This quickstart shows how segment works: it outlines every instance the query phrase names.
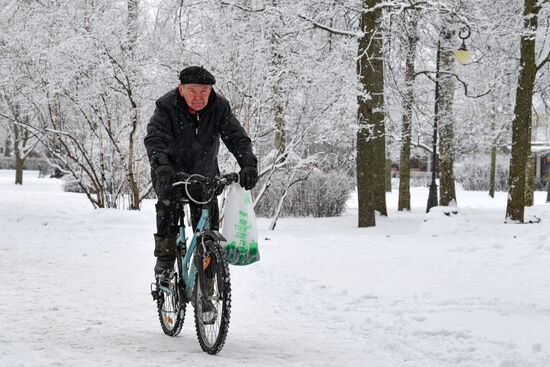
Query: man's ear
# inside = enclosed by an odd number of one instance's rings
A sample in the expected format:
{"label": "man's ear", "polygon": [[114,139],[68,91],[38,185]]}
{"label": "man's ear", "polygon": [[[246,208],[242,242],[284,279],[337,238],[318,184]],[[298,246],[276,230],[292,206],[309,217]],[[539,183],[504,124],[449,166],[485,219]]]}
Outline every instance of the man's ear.
{"label": "man's ear", "polygon": [[181,84],[179,84],[178,89],[180,96],[183,97],[183,85]]}

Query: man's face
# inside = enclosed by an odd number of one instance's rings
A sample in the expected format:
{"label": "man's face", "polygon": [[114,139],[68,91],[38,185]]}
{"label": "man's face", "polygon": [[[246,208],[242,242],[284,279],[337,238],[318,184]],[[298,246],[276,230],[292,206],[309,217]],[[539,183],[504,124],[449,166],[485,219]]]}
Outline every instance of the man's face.
{"label": "man's face", "polygon": [[180,88],[181,93],[189,107],[196,111],[199,111],[206,107],[212,89],[212,85],[196,84],[183,84]]}

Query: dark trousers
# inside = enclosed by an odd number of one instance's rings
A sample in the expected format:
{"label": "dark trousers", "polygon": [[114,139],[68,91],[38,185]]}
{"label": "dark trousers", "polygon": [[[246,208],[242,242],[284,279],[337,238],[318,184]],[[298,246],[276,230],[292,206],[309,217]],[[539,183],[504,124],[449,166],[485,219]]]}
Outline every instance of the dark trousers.
{"label": "dark trousers", "polygon": [[[178,232],[178,214],[182,209],[183,201],[176,199],[159,199],[156,204],[157,237],[167,238],[176,235]],[[219,230],[219,210],[217,200],[215,197],[209,205],[210,229]],[[201,212],[202,206],[189,202],[193,232],[196,229],[201,216]]]}

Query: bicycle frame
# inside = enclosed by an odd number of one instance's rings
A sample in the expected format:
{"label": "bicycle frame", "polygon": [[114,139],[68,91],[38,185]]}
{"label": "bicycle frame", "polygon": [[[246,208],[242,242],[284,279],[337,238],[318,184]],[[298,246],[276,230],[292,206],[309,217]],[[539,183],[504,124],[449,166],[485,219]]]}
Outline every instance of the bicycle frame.
{"label": "bicycle frame", "polygon": [[[197,246],[198,234],[206,229],[210,229],[209,210],[203,207],[200,219],[189,246],[183,259],[180,261],[181,267],[180,271],[182,275],[185,286],[185,294],[187,299],[191,298],[197,272],[196,264],[191,259]],[[185,226],[182,219],[179,229],[179,235],[176,244],[180,248],[186,244]],[[182,251],[177,252],[181,255]]]}
{"label": "bicycle frame", "polygon": [[[191,261],[196,247],[197,246],[198,236],[202,231],[210,229],[209,210],[206,208],[202,208],[200,219],[189,246],[184,257],[181,256],[183,249],[186,245],[187,238],[185,232],[185,227],[183,215],[180,216],[179,220],[179,233],[176,242],[178,260],[177,261],[178,265],[181,264],[179,270],[184,282],[185,287],[184,291],[186,300],[190,300],[193,292],[197,270],[195,262]],[[166,293],[171,294],[175,293],[172,290],[161,285],[158,285],[159,289]],[[183,211],[183,206],[181,210]]]}

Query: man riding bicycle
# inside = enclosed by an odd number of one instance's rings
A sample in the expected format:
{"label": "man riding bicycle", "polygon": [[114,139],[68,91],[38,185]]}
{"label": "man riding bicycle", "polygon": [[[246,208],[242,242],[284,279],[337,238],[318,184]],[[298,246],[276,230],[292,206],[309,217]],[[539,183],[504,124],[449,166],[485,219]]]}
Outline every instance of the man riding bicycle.
{"label": "man riding bicycle", "polygon": [[[219,174],[217,156],[221,139],[236,159],[241,169],[239,173],[240,185],[248,190],[253,188],[258,181],[257,159],[253,153],[251,140],[237,119],[232,113],[228,101],[212,89],[216,78],[203,67],[192,66],[182,70],[179,76],[180,82],[179,86],[158,99],[154,113],[147,127],[147,134],[144,141],[150,163],[153,186],[158,198],[156,205],[156,214],[157,232],[154,236],[155,244],[154,254],[157,259],[154,271],[157,279],[169,274],[174,267],[177,233],[177,198],[171,188],[176,178],[176,172],[202,175],[206,177],[214,177]],[[217,201],[213,200],[211,205],[210,216],[211,229],[219,230],[219,212]],[[190,201],[191,219],[194,230],[201,216],[200,206]],[[202,200],[200,191],[190,194],[196,199]]]}

